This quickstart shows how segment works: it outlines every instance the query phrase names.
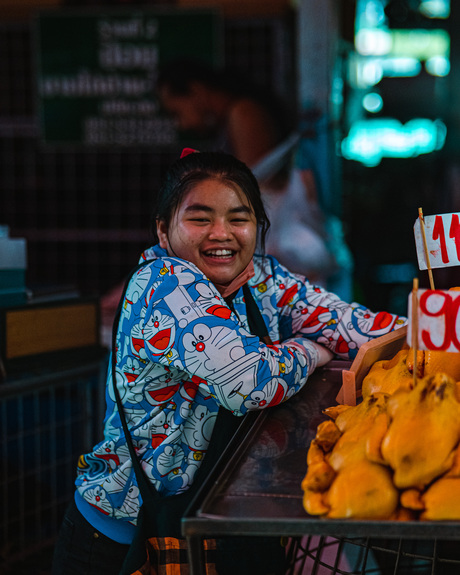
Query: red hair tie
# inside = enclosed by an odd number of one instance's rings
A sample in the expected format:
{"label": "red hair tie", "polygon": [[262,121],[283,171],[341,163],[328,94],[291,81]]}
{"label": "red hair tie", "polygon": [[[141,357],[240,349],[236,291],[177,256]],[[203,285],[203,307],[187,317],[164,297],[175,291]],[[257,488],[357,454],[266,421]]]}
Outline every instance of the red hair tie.
{"label": "red hair tie", "polygon": [[194,153],[198,153],[198,150],[197,150],[187,147],[183,149],[181,153],[180,158],[181,159],[190,154]]}

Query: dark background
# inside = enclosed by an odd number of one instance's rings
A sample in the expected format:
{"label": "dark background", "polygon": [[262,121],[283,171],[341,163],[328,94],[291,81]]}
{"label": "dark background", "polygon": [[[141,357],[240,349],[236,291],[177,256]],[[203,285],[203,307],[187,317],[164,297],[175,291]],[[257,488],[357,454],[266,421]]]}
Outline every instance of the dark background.
{"label": "dark background", "polygon": [[[0,224],[8,224],[12,237],[26,237],[28,247],[27,285],[33,292],[54,286],[74,285],[82,294],[102,295],[126,275],[138,259],[140,252],[150,244],[149,226],[152,203],[166,169],[181,151],[146,147],[100,148],[42,143],[37,113],[35,12],[13,3],[0,11]],[[367,168],[356,162],[341,160],[340,191],[341,219],[354,259],[354,298],[372,307],[405,313],[414,274],[418,274],[422,286],[428,287],[426,272],[418,272],[412,228],[420,207],[428,214],[460,210],[458,183],[458,144],[459,40],[452,33],[451,74],[442,79],[425,76],[412,79],[385,79],[379,88],[385,95],[385,114],[404,121],[415,115],[432,118],[441,116],[448,127],[448,141],[443,151],[407,160],[384,160],[376,168]],[[226,2],[215,3],[224,7],[222,28],[225,63],[250,77],[260,85],[276,92],[293,108],[296,104],[296,13],[288,2],[234,4],[230,11]],[[341,7],[340,41],[349,51],[352,31],[354,2],[337,0]],[[436,287],[445,288],[460,283],[458,268],[434,271]],[[91,3],[73,1],[56,3],[61,10],[83,8]],[[451,17],[443,25],[454,31],[459,18],[456,6],[451,6]],[[346,133],[345,108],[338,129]],[[131,2],[110,2],[111,6],[129,6]],[[349,94],[344,86],[345,106]],[[137,2],[135,6],[156,4]]]}

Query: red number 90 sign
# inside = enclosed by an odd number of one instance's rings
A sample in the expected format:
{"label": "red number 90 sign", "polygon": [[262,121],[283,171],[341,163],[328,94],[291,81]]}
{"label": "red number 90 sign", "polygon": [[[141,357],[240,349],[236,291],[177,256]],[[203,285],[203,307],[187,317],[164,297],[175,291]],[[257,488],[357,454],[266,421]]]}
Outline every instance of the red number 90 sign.
{"label": "red number 90 sign", "polygon": [[[426,290],[418,290],[418,349],[436,350],[451,352],[460,352],[460,291]],[[409,299],[409,320],[411,320],[411,296]]]}

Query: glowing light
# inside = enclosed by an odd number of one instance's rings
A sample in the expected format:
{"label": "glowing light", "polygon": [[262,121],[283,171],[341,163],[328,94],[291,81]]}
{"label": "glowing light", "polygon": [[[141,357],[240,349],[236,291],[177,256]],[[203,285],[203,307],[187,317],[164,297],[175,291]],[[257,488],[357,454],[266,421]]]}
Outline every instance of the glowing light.
{"label": "glowing light", "polygon": [[369,57],[356,60],[354,64],[355,65],[354,72],[356,77],[357,87],[366,88],[376,85],[381,81],[383,77],[412,77],[416,76],[420,73],[422,66],[419,60],[412,58],[377,58]]}
{"label": "glowing light", "polygon": [[366,27],[370,27],[374,28],[384,24],[385,20],[384,5],[381,0],[358,0],[357,13],[358,16],[357,21],[359,28]]}
{"label": "glowing light", "polygon": [[421,60],[425,60],[433,56],[441,56],[448,57],[450,52],[450,37],[447,31],[442,29],[436,30],[413,29],[409,30],[392,30],[392,45],[389,54],[395,56],[413,57]]}
{"label": "glowing light", "polygon": [[383,77],[383,70],[381,60],[375,59],[364,61],[359,71],[359,75],[360,85],[365,86],[373,86],[377,84]]}
{"label": "glowing light", "polygon": [[428,73],[434,76],[444,77],[448,75],[450,71],[450,61],[446,58],[438,56],[433,57],[428,59],[425,63],[425,68]]}
{"label": "glowing light", "polygon": [[420,72],[422,67],[420,62],[417,58],[403,57],[390,57],[384,59],[382,63],[383,75],[389,77],[410,77],[418,75]]}
{"label": "glowing light", "polygon": [[450,37],[447,31],[442,29],[433,30],[417,29],[405,30],[401,29],[397,30],[391,30],[363,28],[356,33],[355,40],[356,51],[363,56],[378,56],[411,57],[423,60],[433,56],[443,56],[448,57],[450,52]]}
{"label": "glowing light", "polygon": [[450,15],[450,0],[422,0],[419,6],[419,10],[424,17],[433,18],[447,19]]}
{"label": "glowing light", "polygon": [[378,94],[374,92],[364,95],[362,102],[364,109],[371,113],[377,113],[382,110],[383,106],[383,101],[382,97]]}
{"label": "glowing light", "polygon": [[389,31],[382,29],[374,29],[362,28],[355,34],[355,45],[357,52],[363,55],[374,56],[384,55],[390,52],[392,45],[392,39],[391,34]]}
{"label": "glowing light", "polygon": [[386,119],[375,119],[357,122],[352,125],[349,134],[342,142],[341,148],[343,156],[347,159],[358,161],[369,167],[377,166],[381,161],[383,157],[394,158],[408,158],[430,153],[440,149],[444,146],[446,134],[446,127],[440,120],[416,119],[411,120],[404,124],[395,119],[388,118]]}

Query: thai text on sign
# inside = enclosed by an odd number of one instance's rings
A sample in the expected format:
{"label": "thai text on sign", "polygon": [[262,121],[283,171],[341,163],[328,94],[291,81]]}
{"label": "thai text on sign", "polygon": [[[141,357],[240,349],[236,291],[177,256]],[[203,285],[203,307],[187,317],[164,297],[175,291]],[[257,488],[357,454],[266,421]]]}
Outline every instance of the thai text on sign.
{"label": "thai text on sign", "polygon": [[424,270],[431,268],[436,268],[460,265],[460,213],[449,213],[427,216],[424,217],[424,229],[429,262],[427,262],[424,243],[422,225],[419,217],[414,224],[414,231],[419,269]]}
{"label": "thai text on sign", "polygon": [[[417,293],[417,329],[418,339],[416,348],[420,349],[453,352],[460,352],[460,291],[450,290],[436,290],[420,289]],[[407,333],[407,341],[410,346],[415,347],[411,341],[412,329],[412,324],[414,320],[412,301],[412,293],[409,297],[408,313],[410,326]]]}

